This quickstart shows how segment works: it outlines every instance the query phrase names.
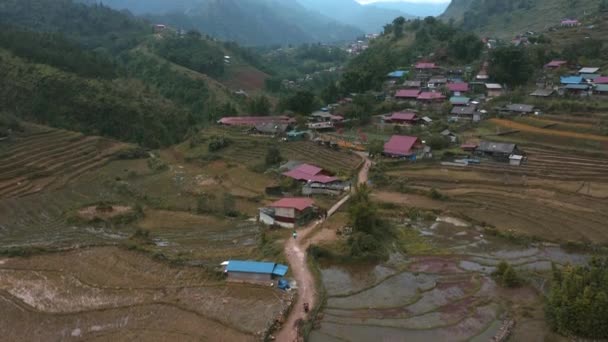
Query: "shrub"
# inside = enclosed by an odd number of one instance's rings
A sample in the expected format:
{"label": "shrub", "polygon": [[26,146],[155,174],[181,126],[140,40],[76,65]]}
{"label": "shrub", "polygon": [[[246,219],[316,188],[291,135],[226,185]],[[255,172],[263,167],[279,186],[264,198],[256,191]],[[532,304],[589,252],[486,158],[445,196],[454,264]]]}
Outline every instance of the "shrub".
{"label": "shrub", "polygon": [[498,265],[496,271],[492,274],[497,280],[498,283],[505,287],[514,288],[522,285],[523,281],[517,273],[514,268],[505,261],[501,261]]}
{"label": "shrub", "polygon": [[230,139],[222,136],[212,136],[208,145],[209,152],[215,152],[225,148],[229,146],[232,142]]}

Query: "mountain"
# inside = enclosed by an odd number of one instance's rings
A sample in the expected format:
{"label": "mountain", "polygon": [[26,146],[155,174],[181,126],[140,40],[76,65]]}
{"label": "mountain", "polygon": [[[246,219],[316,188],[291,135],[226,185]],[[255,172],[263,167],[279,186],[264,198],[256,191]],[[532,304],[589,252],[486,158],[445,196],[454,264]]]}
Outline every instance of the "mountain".
{"label": "mountain", "polygon": [[400,16],[411,18],[412,16],[397,9],[383,8],[372,5],[363,5],[354,0],[334,0],[330,1],[324,0],[296,0],[301,4],[310,10],[317,11],[323,15],[330,17],[340,22],[357,27],[367,33],[374,33],[381,32],[384,25],[391,22],[396,18]]}
{"label": "mountain", "polygon": [[466,30],[472,30],[485,35],[501,38],[509,38],[516,34],[528,31],[541,31],[559,25],[562,18],[579,18],[584,15],[597,12],[600,1],[595,0],[467,0],[453,0],[441,17],[444,21],[452,21]]}
{"label": "mountain", "polygon": [[185,29],[196,29],[219,39],[235,41],[240,44],[252,46],[296,44],[318,42],[334,42],[351,40],[364,33],[353,26],[346,25],[319,13],[305,8],[295,1],[269,0],[180,0],[176,1],[164,0],[153,0],[144,2],[133,0],[103,0],[104,4],[117,9],[127,9],[137,14],[145,14],[149,19]]}
{"label": "mountain", "polygon": [[418,17],[437,16],[441,15],[446,9],[449,3],[450,2],[438,3],[421,3],[413,2],[391,1],[381,1],[372,3],[371,5],[366,5],[365,7],[375,6],[375,7],[400,11],[407,14]]}

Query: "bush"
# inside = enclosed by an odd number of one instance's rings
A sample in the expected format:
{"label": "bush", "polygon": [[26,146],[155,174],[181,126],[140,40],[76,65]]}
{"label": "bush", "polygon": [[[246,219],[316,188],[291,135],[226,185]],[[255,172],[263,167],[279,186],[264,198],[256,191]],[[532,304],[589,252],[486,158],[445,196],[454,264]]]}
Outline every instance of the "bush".
{"label": "bush", "polygon": [[149,158],[147,162],[149,168],[154,171],[157,172],[165,171],[169,169],[169,165],[163,161],[159,158]]}
{"label": "bush", "polygon": [[282,157],[279,149],[275,146],[270,146],[272,147],[269,147],[266,155],[265,162],[267,166],[271,166],[276,165],[282,162],[283,158]]}
{"label": "bush", "polygon": [[513,267],[506,262],[502,260],[498,265],[496,271],[492,274],[497,280],[498,283],[505,287],[514,288],[522,285],[523,281],[522,280]]}
{"label": "bush", "polygon": [[431,188],[429,195],[432,199],[437,200],[446,200],[447,198],[447,197],[436,189],[435,188]]}
{"label": "bush", "polygon": [[209,145],[208,143],[209,152],[215,152],[225,148],[229,146],[232,142],[229,138],[223,137],[213,136],[210,140]]}

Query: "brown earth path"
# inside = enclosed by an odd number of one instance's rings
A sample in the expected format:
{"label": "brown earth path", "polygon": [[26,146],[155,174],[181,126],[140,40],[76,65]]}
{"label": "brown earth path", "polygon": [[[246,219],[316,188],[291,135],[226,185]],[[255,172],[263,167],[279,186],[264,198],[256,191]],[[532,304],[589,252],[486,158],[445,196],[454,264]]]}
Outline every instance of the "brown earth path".
{"label": "brown earth path", "polygon": [[512,129],[517,130],[524,132],[528,132],[547,135],[564,137],[571,138],[584,139],[597,141],[604,142],[608,142],[608,136],[604,136],[574,132],[563,131],[552,129],[545,129],[512,121],[503,119],[494,118],[489,121],[495,124]]}
{"label": "brown earth path", "polygon": [[[299,341],[298,326],[298,322],[306,319],[307,315],[303,308],[305,303],[308,303],[311,308],[314,307],[317,293],[315,286],[315,279],[308,267],[306,249],[314,242],[318,242],[318,239],[308,239],[308,235],[315,232],[315,228],[325,220],[319,220],[298,231],[298,235],[297,239],[289,238],[285,245],[284,250],[288,262],[290,266],[298,287],[297,299],[287,319],[276,336],[276,340],[280,342],[290,342]],[[367,183],[368,177],[368,173],[372,163],[365,155],[360,154],[365,161],[359,173],[358,184]],[[351,195],[347,195],[328,210],[328,217],[339,209],[342,205],[348,201]]]}

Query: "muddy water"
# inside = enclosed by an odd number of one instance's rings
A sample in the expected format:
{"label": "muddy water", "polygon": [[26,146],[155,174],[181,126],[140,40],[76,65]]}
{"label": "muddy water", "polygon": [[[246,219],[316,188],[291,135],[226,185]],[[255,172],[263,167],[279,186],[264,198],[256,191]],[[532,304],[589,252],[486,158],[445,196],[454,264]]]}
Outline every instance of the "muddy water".
{"label": "muddy water", "polygon": [[414,229],[430,243],[448,251],[437,256],[393,256],[387,264],[350,267],[332,264],[323,264],[321,273],[328,296],[320,327],[311,334],[312,342],[339,341],[488,341],[499,331],[505,317],[504,303],[523,301],[518,305],[527,305],[529,298],[511,293],[507,294],[496,284],[491,275],[500,261],[505,260],[521,271],[545,272],[550,271],[553,263],[560,265],[568,263],[578,264],[586,262],[589,257],[581,254],[570,254],[558,247],[541,245],[529,247],[513,245],[493,237],[484,236],[481,229],[460,220],[443,217],[440,221],[425,223],[409,223],[400,229]]}

